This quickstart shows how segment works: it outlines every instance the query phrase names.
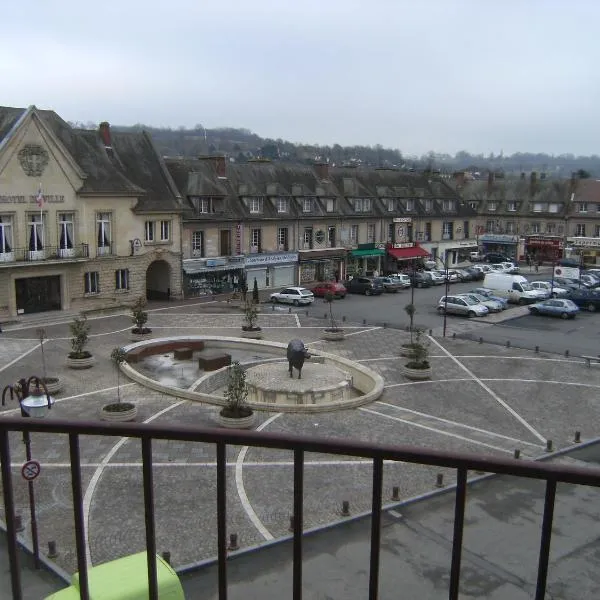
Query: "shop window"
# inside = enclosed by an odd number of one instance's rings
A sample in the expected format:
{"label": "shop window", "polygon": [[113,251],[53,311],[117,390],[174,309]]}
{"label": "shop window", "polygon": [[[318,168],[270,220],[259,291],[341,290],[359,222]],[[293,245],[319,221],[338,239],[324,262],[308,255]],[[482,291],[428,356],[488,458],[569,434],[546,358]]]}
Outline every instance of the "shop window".
{"label": "shop window", "polygon": [[119,269],[115,271],[115,290],[121,290],[121,291],[129,289],[129,269]]}
{"label": "shop window", "polygon": [[97,294],[100,292],[99,279],[99,273],[95,271],[93,272],[86,272],[84,275],[84,290],[85,294]]}
{"label": "shop window", "polygon": [[260,253],[262,245],[262,236],[261,229],[251,229],[250,242],[250,253]]}
{"label": "shop window", "polygon": [[204,244],[204,231],[196,231],[192,233],[192,256],[197,257],[205,257]]}
{"label": "shop window", "polygon": [[97,218],[97,241],[98,255],[110,254],[111,250],[112,238],[111,215],[110,213],[98,213]]}
{"label": "shop window", "polygon": [[585,224],[576,224],[576,227],[575,236],[580,237],[585,237],[586,235],[586,228]]}
{"label": "shop window", "polygon": [[287,227],[278,228],[277,236],[278,251],[288,251],[289,247],[288,242],[288,237],[289,233]]}
{"label": "shop window", "polygon": [[4,254],[11,253],[13,248],[13,238],[12,234],[13,230],[12,225],[12,216],[4,215],[0,215],[0,254]]}

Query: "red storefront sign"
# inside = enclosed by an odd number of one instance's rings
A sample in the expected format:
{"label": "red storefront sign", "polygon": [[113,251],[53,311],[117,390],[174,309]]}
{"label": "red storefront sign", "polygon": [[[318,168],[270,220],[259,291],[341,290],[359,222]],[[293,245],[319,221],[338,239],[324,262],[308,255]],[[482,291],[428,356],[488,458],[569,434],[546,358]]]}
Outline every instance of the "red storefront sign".
{"label": "red storefront sign", "polygon": [[528,237],[526,241],[527,246],[531,248],[547,248],[552,247],[558,250],[563,250],[563,238],[550,238]]}

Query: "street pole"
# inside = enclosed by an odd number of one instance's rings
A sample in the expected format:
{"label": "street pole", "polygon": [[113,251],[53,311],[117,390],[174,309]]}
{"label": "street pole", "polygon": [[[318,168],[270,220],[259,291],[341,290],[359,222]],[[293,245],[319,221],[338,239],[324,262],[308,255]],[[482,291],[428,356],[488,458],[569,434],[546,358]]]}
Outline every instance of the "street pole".
{"label": "street pole", "polygon": [[444,307],[443,330],[443,337],[446,338],[447,314],[447,307],[449,288],[448,265],[448,252],[446,251],[444,256],[445,262],[445,286]]}

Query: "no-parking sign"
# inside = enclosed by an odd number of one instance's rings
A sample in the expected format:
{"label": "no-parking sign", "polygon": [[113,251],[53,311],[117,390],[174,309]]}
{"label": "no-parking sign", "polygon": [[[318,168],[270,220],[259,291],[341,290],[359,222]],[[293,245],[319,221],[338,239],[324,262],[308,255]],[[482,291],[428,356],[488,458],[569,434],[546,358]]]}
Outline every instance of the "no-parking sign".
{"label": "no-parking sign", "polygon": [[41,470],[41,466],[39,462],[34,460],[30,460],[23,464],[21,471],[22,476],[25,480],[30,481],[34,480],[39,475]]}

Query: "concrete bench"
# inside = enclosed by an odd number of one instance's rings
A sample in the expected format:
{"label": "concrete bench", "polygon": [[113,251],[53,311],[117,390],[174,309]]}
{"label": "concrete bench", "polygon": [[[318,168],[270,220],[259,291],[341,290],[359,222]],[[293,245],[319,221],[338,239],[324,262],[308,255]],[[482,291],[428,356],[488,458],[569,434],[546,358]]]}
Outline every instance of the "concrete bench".
{"label": "concrete bench", "polygon": [[185,360],[193,358],[193,349],[190,347],[182,347],[180,348],[175,348],[173,352],[174,352],[174,360]]}
{"label": "concrete bench", "polygon": [[590,367],[592,362],[596,363],[600,363],[600,356],[588,356],[584,355],[580,357],[586,361],[587,366]]}
{"label": "concrete bench", "polygon": [[198,356],[198,363],[199,369],[206,371],[214,371],[226,366],[231,365],[231,355],[217,350],[206,349],[201,351]]}

